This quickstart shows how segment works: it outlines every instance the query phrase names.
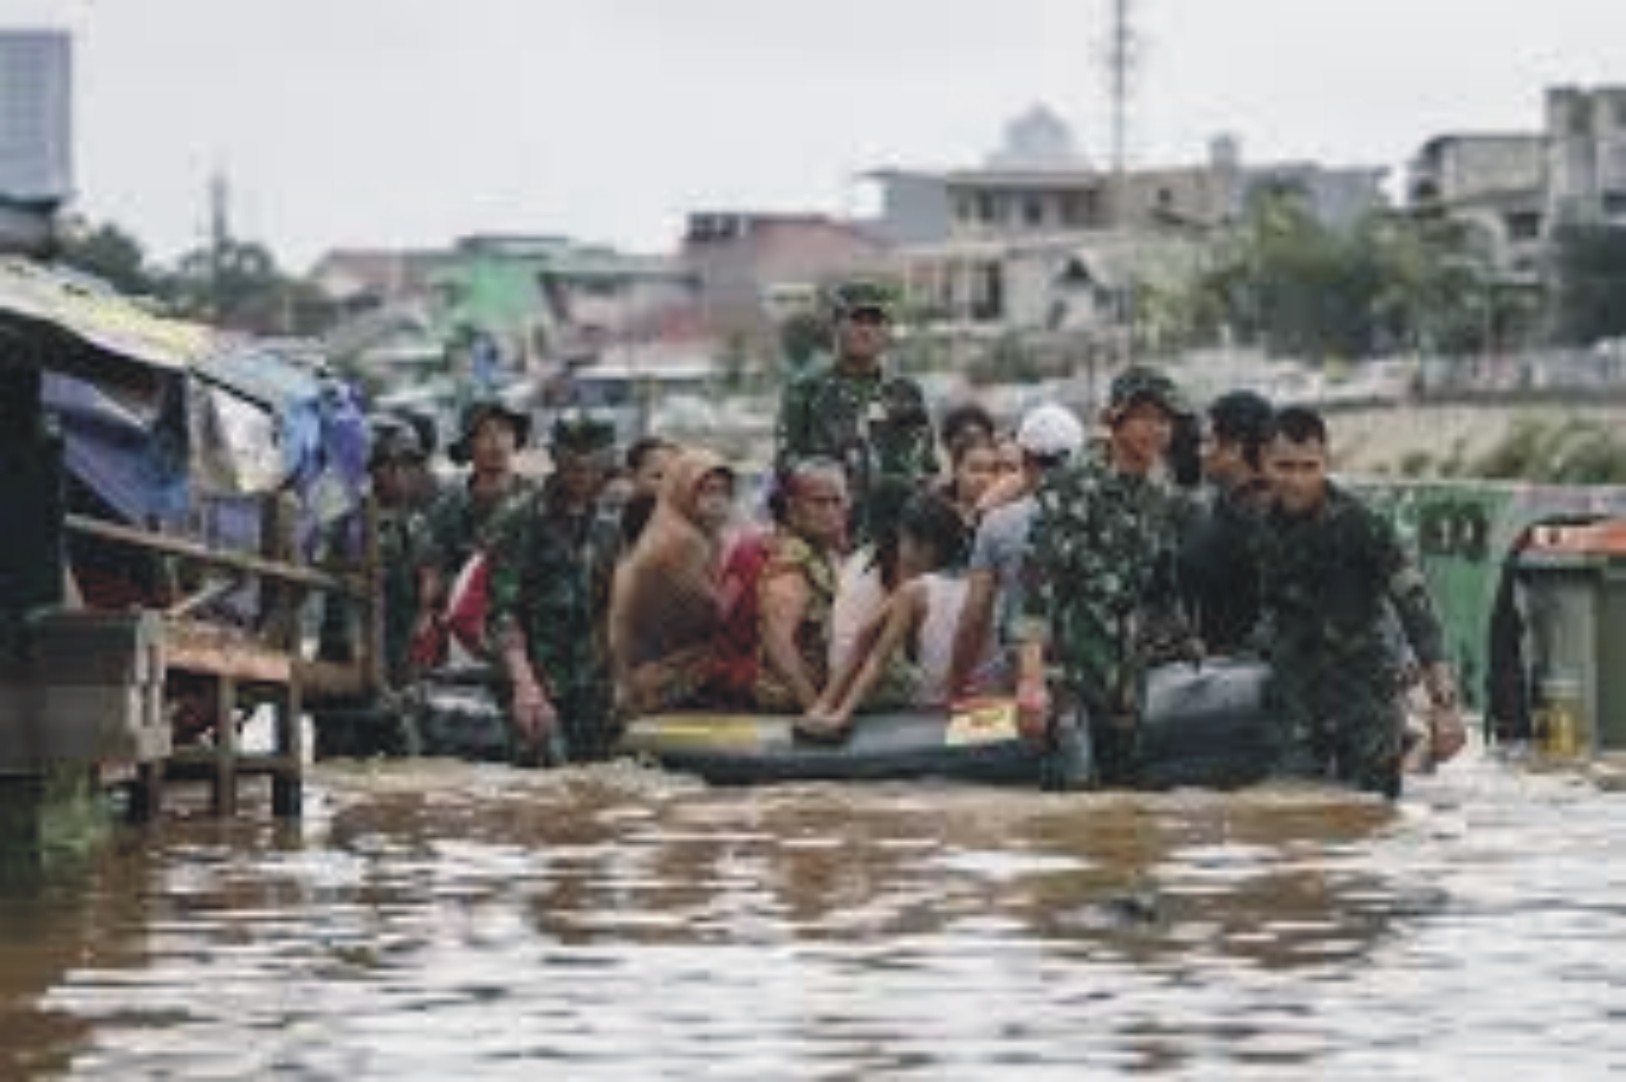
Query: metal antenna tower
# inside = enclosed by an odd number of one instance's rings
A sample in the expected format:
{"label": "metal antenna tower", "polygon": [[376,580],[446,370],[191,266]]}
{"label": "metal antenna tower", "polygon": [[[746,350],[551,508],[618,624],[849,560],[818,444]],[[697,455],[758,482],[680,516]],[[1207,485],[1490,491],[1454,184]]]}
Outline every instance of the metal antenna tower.
{"label": "metal antenna tower", "polygon": [[208,215],[209,316],[218,319],[223,307],[222,289],[224,274],[224,261],[230,237],[230,184],[223,167],[217,167],[208,180]]}
{"label": "metal antenna tower", "polygon": [[1115,205],[1113,215],[1116,224],[1123,225],[1126,217],[1125,175],[1127,167],[1128,118],[1132,79],[1136,62],[1135,37],[1131,23],[1131,0],[1111,0],[1112,23],[1108,54],[1112,130],[1111,163]]}

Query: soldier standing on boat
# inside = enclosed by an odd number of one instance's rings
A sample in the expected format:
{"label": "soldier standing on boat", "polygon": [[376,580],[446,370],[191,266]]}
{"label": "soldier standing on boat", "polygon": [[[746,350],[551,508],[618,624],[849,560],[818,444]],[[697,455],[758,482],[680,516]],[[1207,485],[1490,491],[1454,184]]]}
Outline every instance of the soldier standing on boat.
{"label": "soldier standing on boat", "polygon": [[1420,667],[1432,706],[1430,737],[1435,761],[1450,759],[1466,742],[1454,677],[1444,658],[1442,630],[1420,570],[1403,545],[1394,526],[1327,478],[1328,440],[1325,423],[1315,411],[1298,407],[1283,409],[1274,421],[1264,459],[1273,497],[1263,537],[1261,597],[1274,684],[1283,712],[1280,766],[1284,773],[1334,779],[1392,797],[1400,792],[1405,714],[1401,696],[1402,682],[1390,621],[1397,621]]}
{"label": "soldier standing on boat", "polygon": [[[448,447],[448,457],[455,463],[471,467],[467,478],[442,492],[428,512],[425,527],[426,542],[420,564],[419,618],[414,650],[419,667],[433,667],[443,660],[448,622],[454,617],[448,606],[460,599],[452,596],[460,582],[467,587],[469,574],[479,569],[471,561],[488,552],[508,521],[525,505],[533,488],[514,470],[514,454],[527,442],[531,418],[494,401],[473,402],[463,413],[459,438]],[[469,629],[464,627],[461,638],[469,638]]]}
{"label": "soldier standing on boat", "polygon": [[616,462],[613,428],[606,421],[580,414],[559,418],[549,438],[554,471],[523,512],[509,520],[496,549],[491,578],[490,635],[500,658],[518,761],[588,761],[604,757],[615,737],[611,727],[612,687],[606,635],[609,587],[620,548],[619,522],[600,513],[599,496]]}
{"label": "soldier standing on boat", "polygon": [[860,279],[843,282],[831,292],[835,359],[795,378],[784,390],[777,421],[775,466],[782,475],[802,459],[829,458],[844,466],[852,501],[849,522],[854,535],[862,534],[867,517],[868,495],[880,476],[898,476],[917,486],[925,484],[940,472],[932,425],[921,388],[913,379],[885,370],[885,355],[890,342],[896,303],[893,291],[881,282]]}
{"label": "soldier standing on boat", "polygon": [[[1046,475],[1035,494],[1038,508],[1023,569],[1023,619],[1020,633],[1017,692],[1019,714],[1025,732],[1046,732],[1053,745],[1072,741],[1070,773],[1088,768],[1091,747],[1101,779],[1116,783],[1133,775],[1140,680],[1144,665],[1139,638],[1150,610],[1148,593],[1160,560],[1166,559],[1174,544],[1173,495],[1158,476],[1169,442],[1173,418],[1181,407],[1181,398],[1169,377],[1154,369],[1135,365],[1113,380],[1104,418],[1111,432],[1104,450]],[[1066,776],[1047,780],[1047,784],[1077,784],[1082,778]]]}
{"label": "soldier standing on boat", "polygon": [[1259,553],[1265,516],[1270,504],[1269,485],[1263,475],[1263,448],[1272,435],[1273,406],[1251,390],[1231,391],[1214,400],[1207,409],[1200,442],[1202,471],[1208,485],[1205,508],[1183,541],[1179,557],[1179,583],[1207,653],[1225,656],[1246,652],[1259,618]]}

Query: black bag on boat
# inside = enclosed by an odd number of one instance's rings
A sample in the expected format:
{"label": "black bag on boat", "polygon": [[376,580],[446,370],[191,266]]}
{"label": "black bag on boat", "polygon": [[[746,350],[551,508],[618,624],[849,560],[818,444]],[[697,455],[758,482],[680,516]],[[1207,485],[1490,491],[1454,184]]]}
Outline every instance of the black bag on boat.
{"label": "black bag on boat", "polygon": [[1269,692],[1270,668],[1265,662],[1248,659],[1215,659],[1198,664],[1183,662],[1154,667],[1147,672],[1144,683],[1135,776],[1130,783],[1141,788],[1201,787],[1230,788],[1259,782],[1269,774],[1274,762],[1274,710]]}

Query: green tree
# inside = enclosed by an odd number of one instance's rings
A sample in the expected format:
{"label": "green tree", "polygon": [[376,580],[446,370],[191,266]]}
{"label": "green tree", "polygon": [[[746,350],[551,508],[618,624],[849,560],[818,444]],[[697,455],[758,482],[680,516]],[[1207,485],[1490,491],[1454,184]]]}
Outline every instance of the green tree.
{"label": "green tree", "polygon": [[1225,331],[1274,353],[1312,358],[1358,358],[1399,348],[1456,353],[1480,350],[1513,324],[1519,298],[1499,288],[1483,244],[1461,223],[1376,213],[1346,230],[1333,230],[1315,219],[1302,199],[1290,192],[1269,192],[1254,200],[1231,236],[1218,246],[1212,261],[1181,301],[1168,307],[1195,340],[1212,340]]}
{"label": "green tree", "polygon": [[99,278],[121,292],[139,295],[154,293],[155,280],[148,266],[144,248],[135,237],[115,224],[103,222],[83,234],[66,238],[58,254],[61,261],[71,267]]}
{"label": "green tree", "polygon": [[809,367],[820,353],[829,349],[831,332],[828,322],[813,311],[792,312],[779,324],[779,338],[781,351],[789,375],[793,376]]}
{"label": "green tree", "polygon": [[1373,303],[1381,274],[1372,250],[1360,236],[1347,236],[1328,229],[1313,217],[1302,199],[1290,192],[1269,192],[1254,200],[1236,231],[1198,287],[1208,297],[1194,308],[1223,311],[1227,325],[1243,340],[1257,342],[1273,353],[1313,357],[1332,355],[1361,356],[1369,352],[1373,336]]}
{"label": "green tree", "polygon": [[1565,226],[1556,231],[1554,261],[1553,335],[1558,341],[1568,344],[1589,344],[1599,339],[1626,334],[1626,307],[1620,300],[1626,293],[1626,230],[1605,226]]}
{"label": "green tree", "polygon": [[313,286],[282,274],[270,249],[258,243],[228,239],[184,253],[166,283],[166,291],[179,313],[231,329],[266,335],[310,334],[319,329],[326,309]]}

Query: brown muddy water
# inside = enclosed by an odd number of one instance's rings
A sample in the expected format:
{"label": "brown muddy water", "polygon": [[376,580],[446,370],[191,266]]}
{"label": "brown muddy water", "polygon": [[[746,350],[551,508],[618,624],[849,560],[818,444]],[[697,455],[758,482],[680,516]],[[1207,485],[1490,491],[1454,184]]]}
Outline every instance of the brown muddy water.
{"label": "brown muddy water", "polygon": [[12,877],[0,895],[0,1078],[1074,1078],[1141,1073],[1180,1078],[1590,1079],[1626,1068],[1626,794],[1574,774],[1536,773],[1480,756],[1417,783],[1397,806],[1300,789],[1239,794],[1057,795],[922,785],[721,791],[625,766],[549,775],[435,762],[319,769],[303,823],[170,821],[35,876]]}

